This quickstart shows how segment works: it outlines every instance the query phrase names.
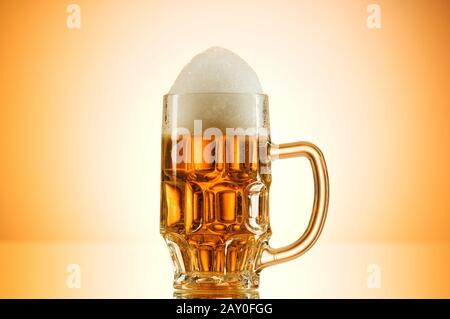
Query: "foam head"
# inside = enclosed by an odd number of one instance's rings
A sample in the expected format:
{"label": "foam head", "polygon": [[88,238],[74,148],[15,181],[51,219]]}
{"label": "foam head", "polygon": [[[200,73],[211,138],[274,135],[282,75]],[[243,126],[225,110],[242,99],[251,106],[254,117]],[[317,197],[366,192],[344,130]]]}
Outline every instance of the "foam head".
{"label": "foam head", "polygon": [[240,128],[259,127],[263,121],[262,110],[266,97],[262,95],[261,85],[255,72],[242,58],[230,51],[219,47],[212,47],[194,57],[182,70],[166,97],[168,107],[173,109],[169,112],[176,115],[176,119],[172,119],[173,123],[165,123],[170,127],[175,126],[193,129],[194,120],[202,120],[203,129],[214,127],[219,128],[225,132],[225,128]]}
{"label": "foam head", "polygon": [[248,63],[236,54],[226,49],[219,47],[213,47],[195,56],[182,70],[168,93],[172,94],[199,93],[262,93],[262,89],[258,78],[255,72]]}

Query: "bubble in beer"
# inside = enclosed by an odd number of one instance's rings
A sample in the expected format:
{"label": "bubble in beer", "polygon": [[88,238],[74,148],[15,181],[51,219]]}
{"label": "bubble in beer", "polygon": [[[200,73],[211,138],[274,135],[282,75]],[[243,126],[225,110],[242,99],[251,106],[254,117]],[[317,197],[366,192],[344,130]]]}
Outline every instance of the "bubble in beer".
{"label": "bubble in beer", "polygon": [[169,94],[204,93],[262,93],[262,89],[258,77],[249,64],[236,54],[226,49],[219,47],[212,47],[207,50],[195,56],[183,69],[170,90]]}

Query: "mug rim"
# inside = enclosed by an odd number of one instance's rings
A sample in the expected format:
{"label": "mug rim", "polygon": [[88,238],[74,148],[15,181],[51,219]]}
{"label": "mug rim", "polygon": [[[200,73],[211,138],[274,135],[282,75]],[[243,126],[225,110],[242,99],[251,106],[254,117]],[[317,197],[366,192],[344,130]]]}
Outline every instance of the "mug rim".
{"label": "mug rim", "polygon": [[237,92],[189,92],[185,93],[168,93],[163,95],[164,98],[182,96],[192,96],[209,95],[213,95],[240,96],[257,96],[265,98],[268,98],[268,95],[264,93],[257,93]]}

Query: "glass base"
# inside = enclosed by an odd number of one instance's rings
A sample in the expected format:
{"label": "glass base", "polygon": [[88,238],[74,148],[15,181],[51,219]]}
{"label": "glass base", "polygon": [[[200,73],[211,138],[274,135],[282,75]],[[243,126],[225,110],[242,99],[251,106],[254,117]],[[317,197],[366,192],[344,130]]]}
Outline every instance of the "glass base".
{"label": "glass base", "polygon": [[259,293],[257,289],[235,290],[192,290],[182,289],[180,290],[175,290],[173,294],[173,299],[259,299]]}
{"label": "glass base", "polygon": [[243,271],[243,272],[227,274],[211,272],[202,272],[204,273],[197,272],[189,274],[180,274],[174,278],[174,289],[179,290],[213,291],[221,291],[232,290],[236,291],[247,290],[253,290],[259,288],[259,274],[247,271]]}

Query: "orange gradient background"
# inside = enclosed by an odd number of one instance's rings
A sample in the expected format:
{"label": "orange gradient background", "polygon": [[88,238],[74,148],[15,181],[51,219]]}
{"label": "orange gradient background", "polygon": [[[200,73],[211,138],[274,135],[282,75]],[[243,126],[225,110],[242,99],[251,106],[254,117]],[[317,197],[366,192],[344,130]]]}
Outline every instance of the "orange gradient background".
{"label": "orange gradient background", "polygon": [[[450,297],[450,2],[443,0],[419,1],[119,1],[0,1],[0,297],[171,297],[172,270],[169,254],[159,233],[160,139],[162,99],[183,66],[197,53],[217,44],[236,52],[252,65],[270,99],[272,138],[277,144],[305,139],[318,145],[325,155],[329,169],[331,193],[328,219],[321,238],[313,249],[300,259],[262,271],[260,295],[264,298],[352,297],[356,298],[391,297]],[[271,202],[272,244],[279,247],[296,239],[308,221],[313,192],[312,177],[307,161],[289,160],[274,163]],[[373,2],[381,6],[382,29],[367,28],[367,6]],[[81,29],[68,29],[66,8],[71,2],[81,6]],[[73,263],[81,265],[81,289],[68,289],[66,266]],[[381,288],[367,288],[368,265],[380,265]]]}

